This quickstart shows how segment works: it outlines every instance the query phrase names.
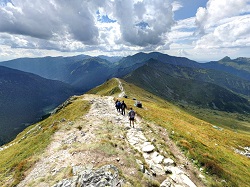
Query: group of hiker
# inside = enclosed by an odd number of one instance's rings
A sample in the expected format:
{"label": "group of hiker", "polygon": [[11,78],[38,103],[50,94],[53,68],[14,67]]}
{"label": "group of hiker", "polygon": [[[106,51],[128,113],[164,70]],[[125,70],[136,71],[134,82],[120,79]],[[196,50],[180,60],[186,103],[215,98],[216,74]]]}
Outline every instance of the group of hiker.
{"label": "group of hiker", "polygon": [[[122,102],[117,99],[115,103],[115,106],[118,112],[121,112],[122,115],[125,115],[125,109],[127,109],[127,106],[123,100]],[[130,110],[128,113],[130,124],[130,128],[132,124],[133,128],[134,128],[135,112],[131,107]]]}

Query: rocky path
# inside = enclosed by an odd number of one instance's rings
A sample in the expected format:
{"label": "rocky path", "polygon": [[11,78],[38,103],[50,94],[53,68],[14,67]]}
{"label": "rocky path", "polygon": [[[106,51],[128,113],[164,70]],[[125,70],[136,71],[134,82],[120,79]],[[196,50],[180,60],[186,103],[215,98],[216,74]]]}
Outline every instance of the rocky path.
{"label": "rocky path", "polygon": [[[122,186],[122,181],[117,178],[118,173],[117,168],[111,166],[106,166],[97,171],[93,172],[91,165],[91,163],[95,162],[99,157],[91,154],[87,151],[74,151],[71,146],[75,143],[82,144],[86,144],[97,141],[95,134],[98,126],[101,126],[105,121],[109,121],[112,125],[118,125],[123,127],[126,135],[126,139],[127,143],[143,155],[144,162],[147,166],[140,160],[136,160],[144,174],[150,176],[162,176],[165,180],[161,183],[161,187],[194,187],[196,186],[182,168],[177,165],[171,158],[167,158],[160,154],[160,151],[148,140],[143,132],[142,120],[137,118],[136,121],[135,128],[130,128],[128,117],[122,115],[114,109],[114,97],[104,97],[93,95],[85,95],[84,100],[88,100],[92,105],[87,115],[83,116],[80,121],[74,123],[74,127],[84,123],[88,130],[83,129],[79,131],[77,128],[67,128],[71,122],[63,122],[65,127],[57,132],[56,132],[50,145],[40,159],[26,177],[17,187],[32,186],[51,186],[51,184],[46,181],[51,177],[66,174],[69,165],[73,168],[73,177],[64,180],[54,185],[54,187],[69,186],[76,186],[82,183],[85,186]],[[119,81],[120,88],[124,96],[125,93],[122,84]],[[104,176],[110,180],[103,181],[97,177]],[[84,183],[84,181],[90,181],[89,176],[93,177],[93,183]],[[107,172],[112,168],[113,172]]]}
{"label": "rocky path", "polygon": [[[113,97],[104,97],[92,99],[93,105],[93,109],[88,113],[88,118],[97,119],[96,124],[100,119],[100,123],[103,120],[112,120],[113,125],[121,125],[125,127],[126,131],[126,138],[129,144],[143,155],[144,159],[148,166],[150,170],[148,171],[143,171],[149,175],[166,175],[166,180],[162,184],[162,186],[182,186],[195,187],[196,185],[190,180],[188,176],[180,167],[176,166],[176,163],[170,158],[165,158],[158,152],[153,144],[147,139],[143,133],[142,129],[141,120],[137,118],[136,121],[135,128],[130,128],[128,117],[122,115],[118,112],[114,111],[114,102]],[[139,160],[138,164],[141,164],[141,168],[145,167]]]}
{"label": "rocky path", "polygon": [[121,93],[119,95],[120,98],[126,95],[125,92],[125,91],[120,80],[117,78],[116,79],[118,83],[119,87],[119,88],[121,91]]}

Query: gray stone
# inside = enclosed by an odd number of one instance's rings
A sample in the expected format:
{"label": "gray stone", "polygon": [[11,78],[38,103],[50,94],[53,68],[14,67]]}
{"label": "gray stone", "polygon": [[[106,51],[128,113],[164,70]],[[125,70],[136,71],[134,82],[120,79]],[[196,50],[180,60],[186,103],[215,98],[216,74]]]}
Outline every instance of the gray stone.
{"label": "gray stone", "polygon": [[170,179],[168,179],[164,180],[161,184],[160,187],[171,187],[172,186],[170,181],[168,180]]}
{"label": "gray stone", "polygon": [[85,170],[79,171],[81,167],[82,166],[78,166],[74,167],[74,173],[77,173],[78,175],[73,177],[69,179],[65,179],[59,182],[52,187],[69,187],[84,186],[98,186],[102,187],[109,186],[122,186],[123,181],[119,175],[119,171],[118,170],[115,166],[111,165],[106,165],[96,170]]}
{"label": "gray stone", "polygon": [[172,171],[172,175],[171,173],[170,177],[173,181],[181,186],[193,187],[197,187],[196,186],[190,179],[183,171],[176,167],[172,167],[171,169]]}
{"label": "gray stone", "polygon": [[155,157],[152,157],[153,162],[157,164],[163,163],[162,162],[164,158],[164,156],[163,156],[158,153],[156,153],[158,154],[153,156]]}
{"label": "gray stone", "polygon": [[127,126],[126,128],[125,126],[125,130],[129,130],[131,128]]}
{"label": "gray stone", "polygon": [[86,135],[84,131],[81,131],[81,135],[84,136]]}
{"label": "gray stone", "polygon": [[168,158],[165,158],[163,162],[164,165],[167,166],[174,166],[175,164],[175,163],[172,159]]}
{"label": "gray stone", "polygon": [[154,146],[150,144],[151,145],[147,145],[141,149],[143,150],[141,151],[148,153],[152,152],[155,148]]}
{"label": "gray stone", "polygon": [[152,164],[151,166],[152,170],[154,170],[157,175],[164,175],[165,173],[163,166],[160,164]]}

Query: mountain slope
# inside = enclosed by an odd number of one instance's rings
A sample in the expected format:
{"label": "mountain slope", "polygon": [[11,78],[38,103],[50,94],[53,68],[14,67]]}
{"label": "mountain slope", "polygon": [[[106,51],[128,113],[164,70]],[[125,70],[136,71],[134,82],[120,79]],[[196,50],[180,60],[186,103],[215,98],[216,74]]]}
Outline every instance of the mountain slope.
{"label": "mountain slope", "polygon": [[187,58],[171,56],[157,52],[147,53],[143,53],[141,52],[134,55],[125,57],[120,60],[117,65],[117,73],[113,76],[118,77],[122,77],[128,74],[134,70],[144,65],[148,60],[153,59],[154,59],[161,62],[170,64],[183,66],[192,67],[199,67],[199,63],[196,62],[188,59]]}
{"label": "mountain slope", "polygon": [[95,57],[96,58],[91,58],[80,61],[77,62],[72,65],[71,66],[71,70],[70,74],[67,75],[66,82],[73,86],[82,92],[85,92],[96,86],[101,84],[106,81],[115,70],[114,65],[109,62],[109,61],[99,58]]}
{"label": "mountain slope", "polygon": [[[202,63],[198,63],[189,59],[181,57],[169,56],[169,55],[156,52],[151,53],[138,53],[132,56],[125,57],[118,62],[117,68],[117,72],[113,75],[116,77],[123,77],[140,67],[151,61],[157,61],[159,70],[163,71],[161,68],[170,75],[174,73],[174,76],[179,76],[204,82],[209,82],[225,88],[242,95],[249,97],[250,93],[250,88],[249,83],[250,79],[250,75],[249,71],[250,67],[249,59],[245,58],[239,58],[232,60],[228,57],[216,62]],[[161,63],[161,66],[158,65]]]}
{"label": "mountain slope", "polygon": [[28,125],[36,121],[40,120],[42,116],[46,114],[70,96],[74,94],[74,90],[68,85],[58,81],[54,81],[43,78],[33,74],[27,73],[12,69],[0,66],[0,89],[1,87],[0,96],[0,128],[1,145],[12,139]]}
{"label": "mountain slope", "polygon": [[198,75],[193,69],[188,71],[184,67],[172,66],[157,62],[157,61],[152,60],[148,62],[148,63],[132,72],[124,78],[127,81],[135,84],[149,91],[170,101],[175,102],[186,105],[186,104],[193,105],[201,107],[214,109],[226,111],[231,112],[250,113],[250,103],[245,99],[221,87],[211,83],[207,82],[203,82],[204,78],[199,78],[193,79]]}
{"label": "mountain slope", "polygon": [[[198,63],[187,58],[171,56],[169,55],[156,52],[150,53],[140,53],[122,58],[118,57],[108,57],[104,56],[94,57],[83,55],[72,57],[55,57],[33,58],[29,58],[17,59],[0,63],[2,65],[16,69],[37,74],[43,77],[55,80],[59,80],[72,85],[78,89],[80,93],[84,92],[102,83],[108,79],[114,77],[122,77],[128,74],[147,63],[151,59],[153,59],[163,63],[184,68],[190,68],[194,71],[201,69],[207,69],[207,73],[209,70],[209,77],[212,73],[215,79],[210,81],[206,77],[206,81],[210,82],[244,95],[249,95],[249,86],[246,82],[250,82],[250,64],[248,58],[239,58],[232,60],[228,57],[226,57],[219,61],[204,63]],[[203,82],[204,76],[199,76],[202,80]],[[89,65],[93,62],[93,66]],[[94,66],[97,68],[95,72]],[[224,76],[227,76],[227,81]]]}
{"label": "mountain slope", "polygon": [[[217,123],[212,124],[196,118],[178,108],[148,92],[131,84],[121,81],[128,99],[124,99],[126,103],[132,106],[134,102],[132,98],[142,101],[143,109],[137,108],[135,109],[138,115],[151,124],[146,123],[143,125],[152,127],[152,122],[166,129],[170,138],[176,142],[189,159],[191,159],[200,169],[209,173],[214,177],[211,181],[207,178],[210,184],[207,183],[206,186],[248,186],[249,169],[250,163],[249,159],[243,156],[235,154],[233,151],[240,148],[238,147],[241,145],[246,148],[249,143],[249,136],[250,118],[246,119],[246,121],[237,120],[234,115],[230,116],[226,113],[219,113],[220,117],[225,119],[220,121],[220,125],[223,127],[227,120],[243,126],[248,126],[248,130],[243,132],[239,131],[235,132],[229,129],[219,128]],[[90,92],[104,95],[113,93],[117,93],[112,82],[108,82]],[[166,134],[161,130],[157,131],[151,129],[150,133],[156,133],[159,137],[163,133],[166,138]],[[162,140],[169,142],[163,136]],[[210,115],[210,119],[215,116]],[[197,112],[200,112],[197,107]],[[216,178],[215,176],[219,177],[220,179]]]}
{"label": "mountain slope", "polygon": [[248,58],[242,58],[244,57],[238,58],[233,60],[228,57],[226,57],[218,61],[215,61],[202,64],[202,67],[205,68],[218,70],[230,73],[231,74],[232,74],[247,80],[250,81],[250,59]]}
{"label": "mountain slope", "polygon": [[[249,182],[249,159],[234,152],[234,148],[249,145],[249,134],[236,133],[226,129],[220,130],[215,129],[212,125],[189,115],[177,107],[133,85],[120,80],[126,94],[129,98],[123,98],[130,108],[134,103],[133,97],[143,102],[143,108],[134,108],[137,114],[136,129],[129,128],[127,117],[122,115],[115,110],[113,97],[93,95],[85,95],[72,98],[55,114],[20,133],[17,138],[2,150],[0,156],[0,186],[13,186],[14,184],[35,186],[59,186],[63,184],[81,184],[81,179],[86,179],[85,184],[91,180],[88,176],[97,181],[108,182],[107,180],[100,180],[100,176],[125,186],[158,186],[162,183],[176,185],[175,181],[184,186],[183,179],[187,182],[189,178],[198,186],[247,186]],[[88,93],[99,93],[103,95],[111,95],[115,97],[119,95],[119,81],[112,79]],[[164,158],[171,158],[175,164],[168,162],[167,173],[162,174],[159,168],[164,162],[158,161]],[[142,149],[136,146],[141,144],[156,147],[152,153],[141,153]],[[187,158],[179,151],[174,142],[183,150]],[[154,163],[148,163],[151,158],[155,158]],[[193,163],[197,164],[198,169],[193,167]],[[109,169],[102,172],[104,167]],[[189,180],[188,186],[192,186]],[[203,171],[201,176],[199,170]]]}
{"label": "mountain slope", "polygon": [[104,82],[115,72],[114,68],[115,64],[104,59],[97,57],[92,57],[84,55],[78,55],[80,56],[68,57],[55,57],[33,58],[29,58],[17,59],[0,63],[1,65],[19,70],[36,74],[45,78],[55,80],[59,80],[68,84],[72,86],[80,93],[86,92],[88,90]]}
{"label": "mountain slope", "polygon": [[165,54],[157,52],[145,53],[144,53],[140,52],[142,53],[138,53],[132,56],[125,57],[122,59],[121,59],[119,63],[121,67],[126,67],[137,64],[143,64],[149,60],[150,59],[154,59],[159,61],[162,62],[175,65],[178,65],[190,67],[195,67],[199,66],[199,63],[196,62],[183,57],[178,57],[172,56]]}
{"label": "mountain slope", "polygon": [[78,55],[80,56],[68,57],[53,57],[33,58],[23,58],[11,60],[10,61],[0,62],[0,65],[3,66],[15,69],[26,72],[32,73],[48,79],[64,81],[65,83],[65,77],[68,73],[68,72],[72,71],[69,67],[70,65],[74,63],[85,59],[90,58],[90,56],[82,55]]}
{"label": "mountain slope", "polygon": [[146,64],[156,70],[160,71],[171,76],[176,77],[192,80],[200,81],[215,84],[239,94],[244,95],[248,97],[250,96],[250,81],[248,81],[239,77],[233,75],[222,71],[213,70],[209,69],[195,68],[179,66],[163,63],[153,59],[150,59]]}

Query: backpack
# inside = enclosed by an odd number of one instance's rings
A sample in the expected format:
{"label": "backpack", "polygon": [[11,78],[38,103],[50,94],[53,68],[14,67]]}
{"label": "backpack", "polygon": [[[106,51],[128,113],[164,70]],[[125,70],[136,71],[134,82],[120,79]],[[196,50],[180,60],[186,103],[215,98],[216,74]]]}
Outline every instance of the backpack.
{"label": "backpack", "polygon": [[135,113],[132,109],[129,113],[129,116],[133,118],[135,117]]}
{"label": "backpack", "polygon": [[122,109],[125,109],[126,108],[126,104],[124,103],[122,103],[121,106]]}
{"label": "backpack", "polygon": [[121,103],[118,101],[116,104],[116,105],[119,109],[121,107]]}

